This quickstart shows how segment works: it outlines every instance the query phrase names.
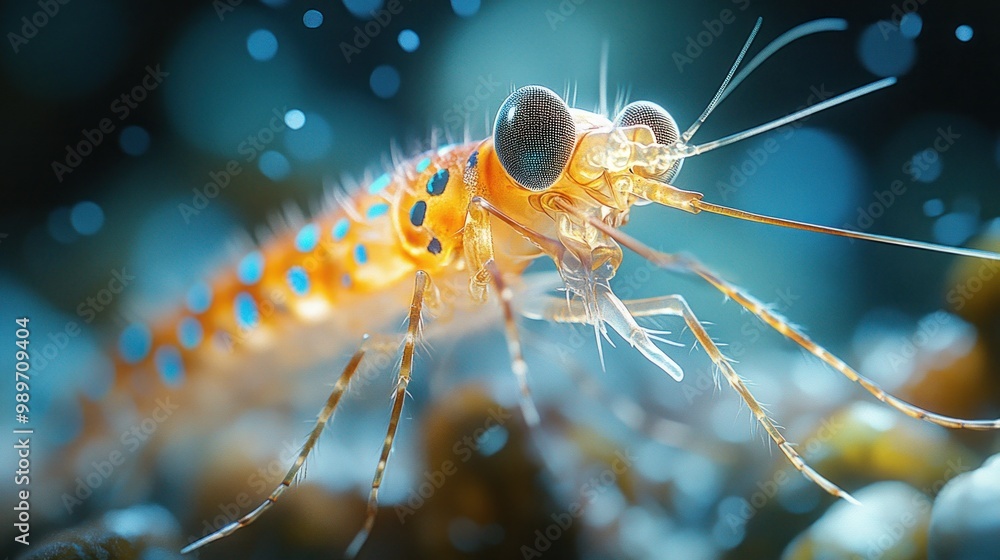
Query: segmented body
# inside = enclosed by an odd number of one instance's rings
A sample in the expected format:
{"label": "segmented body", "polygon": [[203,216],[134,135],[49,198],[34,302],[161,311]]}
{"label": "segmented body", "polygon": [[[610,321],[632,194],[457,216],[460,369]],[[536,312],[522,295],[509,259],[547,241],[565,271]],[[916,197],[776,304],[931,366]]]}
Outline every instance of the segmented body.
{"label": "segmented body", "polygon": [[[338,315],[349,331],[358,333],[378,329],[377,313],[363,313],[352,302],[373,295],[382,295],[381,304],[396,316],[404,310],[406,293],[415,270],[424,270],[434,277],[447,277],[463,269],[461,232],[477,178],[477,142],[448,146],[412,157],[362,186],[345,201],[304,224],[295,225],[244,256],[233,266],[191,288],[182,309],[148,327],[139,324],[128,326],[119,340],[118,385],[130,384],[139,371],[156,375],[168,386],[180,385],[184,377],[214,361],[214,356],[268,344],[288,323],[316,323]],[[401,301],[392,296],[400,285]]]}

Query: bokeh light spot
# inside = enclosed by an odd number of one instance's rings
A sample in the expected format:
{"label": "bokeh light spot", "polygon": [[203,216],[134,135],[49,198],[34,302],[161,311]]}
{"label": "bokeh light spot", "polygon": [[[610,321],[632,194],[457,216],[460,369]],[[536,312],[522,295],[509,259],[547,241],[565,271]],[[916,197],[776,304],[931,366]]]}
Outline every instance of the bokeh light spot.
{"label": "bokeh light spot", "polygon": [[978,227],[978,220],[971,214],[960,212],[953,212],[944,215],[937,219],[933,226],[933,234],[936,242],[943,244],[956,246],[962,244],[972,236],[976,231]]}
{"label": "bokeh light spot", "polygon": [[908,72],[916,62],[916,47],[913,40],[903,35],[899,29],[887,22],[883,21],[869,26],[861,35],[858,45],[858,55],[863,65],[872,73],[882,77],[895,76],[900,76]]}
{"label": "bokeh light spot", "polygon": [[403,50],[407,52],[414,52],[420,47],[420,39],[417,33],[410,29],[405,29],[398,34],[398,43]]}
{"label": "bokeh light spot", "polygon": [[470,17],[474,15],[479,11],[481,4],[481,0],[451,0],[451,4],[452,8],[457,15],[461,17]]}
{"label": "bokeh light spot", "polygon": [[262,153],[258,162],[259,169],[263,175],[274,181],[279,181],[288,177],[291,172],[291,168],[289,160],[282,153],[272,150]]}
{"label": "bokeh light spot", "polygon": [[938,179],[941,175],[943,166],[940,153],[933,149],[926,149],[914,155],[911,159],[911,167],[910,174],[913,179],[925,183],[930,183]]}
{"label": "bokeh light spot", "polygon": [[333,144],[333,129],[325,118],[316,113],[307,113],[304,118],[304,124],[298,129],[291,130],[286,133],[284,141],[287,150],[293,158],[302,161],[314,161],[322,158],[329,154]]}
{"label": "bokeh light spot", "polygon": [[907,38],[913,39],[919,36],[919,35],[922,30],[922,19],[916,12],[911,12],[903,15],[900,21],[899,27],[902,35]]}
{"label": "bokeh light spot", "polygon": [[383,99],[387,99],[391,98],[397,94],[400,86],[400,76],[397,70],[393,66],[387,65],[380,65],[373,70],[370,79],[370,85],[375,95]]}
{"label": "bokeh light spot", "polygon": [[972,27],[968,25],[961,25],[956,28],[955,33],[956,37],[962,42],[966,42],[970,41],[973,37],[974,33]]}
{"label": "bokeh light spot", "polygon": [[299,130],[305,124],[306,120],[305,114],[300,110],[296,109],[292,109],[285,114],[284,119],[285,124],[292,130]]}
{"label": "bokeh light spot", "polygon": [[70,221],[75,231],[82,235],[92,235],[98,232],[102,228],[105,217],[102,208],[94,202],[84,201],[75,205],[72,209],[70,215]]}
{"label": "bokeh light spot", "polygon": [[142,127],[134,125],[130,125],[122,129],[119,138],[119,145],[123,152],[131,156],[139,156],[147,152],[150,146],[151,140],[150,134]]}
{"label": "bokeh light spot", "polygon": [[66,244],[72,243],[78,240],[79,236],[78,232],[72,227],[70,219],[70,209],[66,207],[59,207],[50,212],[47,222],[47,229],[52,238],[61,243]]}
{"label": "bokeh light spot", "polygon": [[369,19],[373,11],[380,9],[383,5],[383,0],[343,0],[344,5],[350,13],[356,17],[364,19]]}
{"label": "bokeh light spot", "polygon": [[259,29],[252,32],[247,39],[247,49],[252,58],[259,61],[267,61],[272,59],[276,55],[278,48],[278,41],[273,33],[264,29]]}
{"label": "bokeh light spot", "polygon": [[324,18],[323,14],[317,10],[311,9],[305,12],[303,16],[303,22],[306,27],[312,29],[318,28],[322,25]]}
{"label": "bokeh light spot", "polygon": [[928,217],[937,217],[944,213],[944,205],[942,199],[930,199],[925,202],[923,206],[923,212]]}

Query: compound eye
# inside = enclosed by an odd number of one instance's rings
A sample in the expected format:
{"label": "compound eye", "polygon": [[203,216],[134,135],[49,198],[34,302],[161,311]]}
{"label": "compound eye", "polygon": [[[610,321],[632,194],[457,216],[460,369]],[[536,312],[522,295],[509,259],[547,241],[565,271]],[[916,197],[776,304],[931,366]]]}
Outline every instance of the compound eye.
{"label": "compound eye", "polygon": [[[675,144],[679,140],[680,134],[676,122],[668,112],[657,104],[645,101],[638,101],[629,104],[619,113],[614,122],[615,126],[620,127],[640,125],[645,125],[651,129],[658,144],[668,146]],[[678,173],[683,162],[682,158],[678,159],[664,174],[658,177],[661,181],[670,182]]]}
{"label": "compound eye", "polygon": [[544,190],[556,182],[566,167],[575,145],[576,135],[575,123],[566,104],[552,91],[542,86],[525,86],[512,93],[499,108],[494,126],[494,147],[500,162],[507,174],[523,187],[533,191]]}

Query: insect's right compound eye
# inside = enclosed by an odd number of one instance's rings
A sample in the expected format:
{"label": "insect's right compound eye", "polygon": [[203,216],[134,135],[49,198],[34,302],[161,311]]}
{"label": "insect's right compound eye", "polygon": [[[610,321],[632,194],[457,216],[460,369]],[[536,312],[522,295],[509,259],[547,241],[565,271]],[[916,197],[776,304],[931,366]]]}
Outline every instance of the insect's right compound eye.
{"label": "insect's right compound eye", "polygon": [[494,127],[494,146],[500,162],[507,174],[520,185],[530,190],[539,191],[546,189],[556,182],[566,167],[575,145],[576,135],[575,123],[565,102],[551,90],[540,86],[525,86],[512,93],[499,108]]}
{"label": "insect's right compound eye", "polygon": [[[657,104],[646,101],[639,101],[631,103],[624,107],[615,119],[614,124],[617,127],[644,125],[651,129],[658,144],[668,146],[675,144],[679,140],[680,134],[676,122],[668,112]],[[678,159],[666,172],[657,178],[668,183],[677,175],[683,162],[682,158]]]}

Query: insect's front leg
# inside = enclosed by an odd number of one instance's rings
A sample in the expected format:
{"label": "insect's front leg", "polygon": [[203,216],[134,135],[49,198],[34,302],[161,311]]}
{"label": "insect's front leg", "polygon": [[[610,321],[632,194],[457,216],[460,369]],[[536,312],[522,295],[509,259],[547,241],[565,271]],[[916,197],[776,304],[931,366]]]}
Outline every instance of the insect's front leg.
{"label": "insect's front leg", "polygon": [[[808,478],[830,494],[855,502],[853,497],[810,467],[780,432],[728,360],[681,295],[666,295],[657,297],[638,300],[627,300],[622,303],[630,317],[653,316],[670,316],[681,317],[725,379],[746,403],[757,420],[793,466]],[[571,323],[587,323],[587,317],[582,305],[567,304],[564,300],[550,298],[546,300],[537,300],[537,308],[529,311],[532,315],[556,322]],[[636,340],[629,340],[634,345],[638,344]],[[633,331],[638,335],[640,331]]]}

